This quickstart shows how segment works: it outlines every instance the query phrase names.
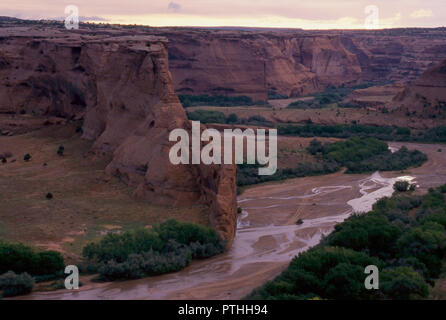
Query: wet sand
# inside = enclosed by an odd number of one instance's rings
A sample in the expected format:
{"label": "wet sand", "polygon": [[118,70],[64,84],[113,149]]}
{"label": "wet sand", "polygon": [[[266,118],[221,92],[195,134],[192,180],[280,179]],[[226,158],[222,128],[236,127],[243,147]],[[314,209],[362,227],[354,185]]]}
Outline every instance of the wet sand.
{"label": "wet sand", "polygon": [[[98,284],[89,282],[76,293],[63,290],[45,293],[35,292],[20,299],[240,299],[265,282],[273,278],[285,269],[294,256],[318,243],[322,235],[330,233],[336,223],[341,222],[354,212],[368,211],[376,200],[382,197],[391,195],[393,191],[392,187],[396,177],[409,176],[419,185],[418,192],[424,192],[429,188],[446,183],[446,151],[438,152],[444,146],[438,145],[403,143],[389,143],[390,147],[398,148],[405,144],[409,149],[416,148],[428,154],[429,160],[421,167],[401,172],[393,172],[353,175],[338,173],[323,176],[292,179],[282,183],[266,184],[247,189],[239,199],[239,206],[243,208],[243,212],[239,217],[237,234],[232,248],[226,253],[206,260],[195,262],[180,272],[138,280]],[[302,219],[304,224],[296,225],[297,219]]]}

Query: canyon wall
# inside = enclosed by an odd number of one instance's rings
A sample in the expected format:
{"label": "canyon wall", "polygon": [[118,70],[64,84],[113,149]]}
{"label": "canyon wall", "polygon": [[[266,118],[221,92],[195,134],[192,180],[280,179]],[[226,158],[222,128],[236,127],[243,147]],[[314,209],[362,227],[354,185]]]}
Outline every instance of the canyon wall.
{"label": "canyon wall", "polygon": [[399,94],[393,99],[392,104],[394,108],[413,114],[426,117],[433,118],[446,113],[446,59],[438,65],[427,70],[416,80],[409,85]]}
{"label": "canyon wall", "polygon": [[443,28],[435,29],[400,29],[369,31],[352,31],[342,30],[324,31],[280,30],[258,31],[179,28],[151,28],[150,33],[165,36],[169,39],[169,59],[176,92],[180,94],[206,94],[247,95],[256,100],[266,100],[269,92],[293,97],[306,95],[323,89],[328,86],[346,85],[363,82],[412,81],[419,77],[425,70],[446,58],[446,32]]}
{"label": "canyon wall", "polygon": [[292,36],[275,33],[266,34],[254,32],[238,32],[195,30],[165,31],[155,29],[155,33],[165,36],[169,39],[169,51],[170,69],[173,75],[175,88],[178,94],[193,94],[247,95],[254,100],[267,100],[268,93],[272,94],[276,93],[291,96],[302,96],[322,89],[329,85],[339,85],[349,83],[355,83],[362,73],[358,58],[343,47],[340,37],[327,35],[315,36]]}
{"label": "canyon wall", "polygon": [[237,214],[236,202],[235,165],[172,165],[169,160],[169,150],[173,143],[168,141],[169,132],[177,128],[190,129],[190,123],[174,91],[172,80],[168,67],[167,40],[161,37],[143,35],[135,36],[124,36],[112,33],[96,35],[86,32],[68,32],[64,29],[15,27],[11,28],[0,28],[0,112],[16,113],[23,109],[29,114],[56,116],[72,119],[83,119],[83,138],[93,140],[92,152],[113,152],[113,159],[106,169],[108,173],[118,176],[124,181],[135,188],[135,196],[157,203],[178,206],[202,203],[210,208],[210,223],[230,246],[235,233]]}

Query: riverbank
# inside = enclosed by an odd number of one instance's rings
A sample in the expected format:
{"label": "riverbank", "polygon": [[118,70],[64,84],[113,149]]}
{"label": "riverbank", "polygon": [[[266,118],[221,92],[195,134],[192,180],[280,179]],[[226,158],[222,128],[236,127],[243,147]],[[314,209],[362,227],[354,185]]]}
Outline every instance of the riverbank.
{"label": "riverbank", "polygon": [[[446,182],[446,153],[437,151],[444,146],[438,145],[403,143],[389,143],[390,147],[398,148],[405,144],[409,149],[417,149],[427,154],[429,159],[423,166],[400,172],[388,172],[377,175],[364,174],[358,175],[340,174],[292,179],[279,184],[266,184],[247,189],[239,199],[239,204],[245,212],[240,216],[238,231],[232,248],[227,252],[211,259],[195,262],[180,272],[132,281],[105,283],[86,283],[78,292],[58,291],[45,293],[35,292],[20,299],[240,299],[265,282],[273,278],[286,268],[293,256],[318,243],[322,235],[331,232],[335,224],[341,222],[354,211],[348,202],[356,199],[356,203],[364,203],[359,199],[370,201],[370,194],[377,191],[380,196],[386,196],[395,178],[402,176],[412,176],[419,186],[417,192],[423,193],[431,187],[436,187]],[[302,225],[296,225],[298,219],[304,220]]]}

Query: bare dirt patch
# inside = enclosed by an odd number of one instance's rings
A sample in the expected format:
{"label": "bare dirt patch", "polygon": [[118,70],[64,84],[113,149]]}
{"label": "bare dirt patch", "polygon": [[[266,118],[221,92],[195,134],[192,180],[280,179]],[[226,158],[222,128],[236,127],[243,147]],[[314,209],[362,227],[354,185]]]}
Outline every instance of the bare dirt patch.
{"label": "bare dirt patch", "polygon": [[[208,212],[203,206],[194,206],[181,208],[157,205],[132,197],[133,190],[118,179],[105,174],[104,170],[112,155],[100,155],[89,153],[92,143],[81,139],[74,126],[69,125],[59,126],[58,125],[12,136],[0,136],[0,147],[14,155],[4,164],[0,163],[0,239],[23,242],[37,247],[61,251],[66,257],[76,259],[87,242],[97,239],[105,233],[131,229],[164,221],[170,218],[208,225]],[[64,155],[60,156],[56,153],[61,144],[65,147]],[[32,158],[25,162],[23,157],[28,152]],[[46,197],[49,192],[54,196],[51,200]]]}

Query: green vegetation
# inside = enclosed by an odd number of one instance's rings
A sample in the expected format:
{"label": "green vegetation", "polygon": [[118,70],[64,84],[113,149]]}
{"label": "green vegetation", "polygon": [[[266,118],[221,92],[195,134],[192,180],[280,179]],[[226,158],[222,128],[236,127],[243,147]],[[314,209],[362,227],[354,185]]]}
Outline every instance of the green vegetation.
{"label": "green vegetation", "polygon": [[262,104],[266,104],[263,102],[254,102],[250,97],[244,96],[236,96],[214,95],[206,95],[180,95],[178,96],[182,104],[185,108],[193,106],[219,106],[223,107],[238,106],[248,106]]}
{"label": "green vegetation", "polygon": [[230,114],[226,117],[224,113],[219,111],[207,110],[194,110],[196,111],[186,112],[189,120],[195,121],[199,121],[204,124],[208,123],[235,124],[246,124],[264,126],[270,127],[271,123],[261,116],[257,115],[252,116],[247,119],[239,119],[237,115],[233,113]]}
{"label": "green vegetation", "polygon": [[412,184],[412,185],[407,181],[396,181],[393,186],[393,189],[397,192],[406,192],[410,190],[411,191],[415,190],[415,185]]}
{"label": "green vegetation", "polygon": [[359,89],[363,89],[374,86],[378,85],[382,85],[386,83],[377,84],[379,83],[364,83],[359,85],[351,87],[347,87],[343,86],[339,87],[332,86],[327,88],[322,92],[314,94],[314,100],[298,101],[294,102],[290,104],[287,108],[292,109],[319,109],[328,107],[335,106],[343,108],[360,108],[360,106],[355,105],[341,102],[350,94],[355,90]]}
{"label": "green vegetation", "polygon": [[47,251],[35,252],[32,248],[20,243],[11,243],[0,241],[0,274],[10,271],[13,271],[17,273],[21,273],[26,272],[34,276],[37,275],[52,275],[63,272],[65,266],[64,264],[64,260],[60,253],[53,251]]}
{"label": "green vegetation", "polygon": [[238,165],[237,176],[237,184],[239,187],[249,185],[272,181],[278,181],[293,178],[328,174],[336,172],[342,167],[346,167],[348,173],[361,173],[377,171],[387,171],[402,170],[423,164],[428,158],[425,154],[417,150],[409,151],[405,146],[393,154],[389,149],[386,143],[373,138],[364,138],[354,137],[347,140],[324,145],[319,141],[315,139],[311,141],[307,151],[318,159],[316,162],[305,162],[297,164],[295,168],[279,168],[274,175],[266,176],[262,176],[258,175],[259,164],[253,165],[244,164]]}
{"label": "green vegetation", "polygon": [[58,147],[57,153],[59,156],[63,156],[65,148],[65,147],[61,145],[60,147],[59,145],[59,149]]}
{"label": "green vegetation", "polygon": [[[309,299],[317,297],[327,299],[403,299],[424,298],[428,296],[428,289],[441,274],[442,261],[446,258],[446,202],[445,198],[446,184],[437,189],[430,189],[428,194],[420,196],[402,194],[398,193],[391,197],[382,199],[375,204],[372,211],[362,215],[354,215],[336,226],[334,231],[317,246],[294,258],[287,269],[275,279],[255,290],[247,297],[251,299]],[[376,265],[380,271],[379,290],[365,290],[364,285],[365,275],[364,270],[367,265]]]}
{"label": "green vegetation", "polygon": [[27,273],[17,274],[11,271],[7,272],[7,273],[0,275],[0,290],[4,297],[10,297],[14,296],[27,294],[31,292],[34,286],[34,281],[32,277]]}
{"label": "green vegetation", "polygon": [[188,115],[189,120],[198,121],[205,124],[208,123],[226,123],[226,117],[223,113],[218,111],[202,110],[198,110],[191,112],[187,112],[187,117]]}
{"label": "green vegetation", "polygon": [[274,175],[259,176],[258,171],[259,165],[252,165],[244,164],[238,165],[237,176],[237,186],[243,186],[255,184],[272,181],[281,181],[287,179],[300,177],[322,175],[337,172],[340,168],[337,163],[330,161],[320,161],[315,163],[309,162],[299,163],[293,168],[278,169]]}
{"label": "green vegetation", "polygon": [[[418,150],[409,151],[405,146],[393,153],[389,150],[387,144],[374,138],[365,138],[353,137],[345,141],[340,141],[325,145],[321,151],[324,159],[338,163],[341,166],[347,167],[349,173],[360,173],[376,171],[386,171],[403,170],[413,166],[419,166],[427,160],[427,156]],[[314,152],[316,146],[310,146],[310,151]]]}
{"label": "green vegetation", "polygon": [[310,123],[305,125],[283,125],[278,127],[278,134],[283,135],[290,135],[304,137],[328,137],[347,138],[356,136],[359,137],[373,137],[381,140],[390,141],[425,142],[433,142],[446,143],[446,126],[440,126],[430,129],[416,132],[407,128],[361,125],[354,124],[350,125],[319,125]]}
{"label": "green vegetation", "polygon": [[270,91],[268,91],[268,100],[286,99],[290,98],[289,97],[288,95],[277,93],[276,91],[272,90]]}
{"label": "green vegetation", "polygon": [[98,243],[89,243],[83,250],[83,254],[99,272],[104,280],[132,279],[181,270],[185,267],[194,259],[200,259],[210,257],[223,252],[225,246],[213,229],[190,223],[181,223],[175,220],[170,220],[164,223],[155,225],[150,229],[141,229],[121,234],[108,234]]}

